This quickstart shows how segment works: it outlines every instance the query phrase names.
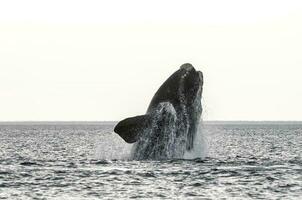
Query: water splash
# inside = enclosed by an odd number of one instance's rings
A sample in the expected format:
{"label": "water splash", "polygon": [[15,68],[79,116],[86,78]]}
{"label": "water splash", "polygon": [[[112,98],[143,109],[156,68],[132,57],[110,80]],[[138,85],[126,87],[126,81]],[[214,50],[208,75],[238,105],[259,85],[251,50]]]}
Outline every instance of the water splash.
{"label": "water splash", "polygon": [[102,160],[128,160],[130,157],[130,155],[132,144],[124,143],[126,142],[122,139],[116,134],[112,132],[108,132],[106,133],[102,133],[101,138],[98,138],[96,143],[95,146],[96,146],[95,151],[95,156],[94,154],[95,159]]}
{"label": "water splash", "polygon": [[184,138],[180,138],[176,139],[176,129],[175,124],[169,123],[170,125],[161,130],[159,133],[163,135],[157,139],[162,141],[154,146],[147,146],[150,144],[150,140],[155,138],[150,137],[154,132],[156,125],[153,125],[153,129],[149,129],[145,131],[145,136],[140,142],[133,145],[127,143],[116,134],[112,132],[106,132],[101,134],[96,137],[95,141],[95,147],[94,158],[98,160],[130,160],[134,159],[137,160],[144,159],[145,153],[152,155],[153,159],[186,159],[205,158],[208,154],[208,146],[207,137],[204,130],[202,121],[198,126],[198,128],[194,142],[194,148],[190,151],[186,151],[183,156],[181,153],[183,148],[181,142]]}
{"label": "water splash", "polygon": [[186,151],[185,156],[184,154],[184,159],[190,159],[201,158],[205,158],[208,154],[208,143],[206,134],[204,130],[203,122],[201,121],[198,125],[198,127],[196,135],[194,142],[194,146],[192,150],[190,151]]}
{"label": "water splash", "polygon": [[176,123],[177,119],[177,115],[175,110],[172,104],[168,102],[160,103],[154,113],[152,113],[153,117],[150,127],[146,128],[141,134],[139,139],[133,147],[131,157],[136,160],[147,159],[165,159],[174,158],[177,153],[176,148],[178,141],[176,135],[176,130],[177,126]]}
{"label": "water splash", "polygon": [[[189,110],[182,109],[177,113],[173,105],[168,102],[161,102],[152,113],[152,120],[149,127],[146,127],[142,132],[138,141],[134,144],[129,144],[116,134],[110,130],[99,135],[95,139],[96,143],[95,154],[95,159],[106,160],[138,160],[149,159],[153,160],[180,159],[188,159],[203,158],[207,156],[208,150],[207,140],[204,129],[203,124],[198,115],[195,116],[195,122],[193,125],[195,130],[194,133],[190,132],[190,123],[188,123],[185,116]],[[189,152],[186,147],[188,140],[188,134],[195,134],[194,139],[191,145],[193,147]],[[201,103],[195,103],[195,109],[201,109]]]}
{"label": "water splash", "polygon": [[193,147],[190,151],[186,151],[186,146],[188,138],[189,130],[189,123],[183,118],[184,114],[182,113],[177,115],[177,114],[172,104],[168,102],[163,102],[162,104],[161,102],[153,115],[152,125],[144,130],[138,141],[134,145],[130,157],[135,160],[148,159],[162,160],[163,159],[187,159],[202,158],[206,157],[207,153],[207,145],[205,136],[202,130],[203,129],[201,121],[196,121],[197,125],[196,135],[193,143]]}

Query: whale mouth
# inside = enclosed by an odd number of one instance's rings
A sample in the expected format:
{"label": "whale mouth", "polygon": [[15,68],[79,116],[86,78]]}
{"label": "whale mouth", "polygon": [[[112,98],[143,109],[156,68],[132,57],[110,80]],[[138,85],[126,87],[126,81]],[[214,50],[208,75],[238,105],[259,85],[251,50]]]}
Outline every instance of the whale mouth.
{"label": "whale mouth", "polygon": [[188,63],[184,63],[186,64],[181,65],[179,70],[181,75],[180,76],[181,79],[187,81],[185,82],[190,82],[189,86],[192,87],[194,86],[192,85],[198,85],[202,87],[203,85],[203,73],[200,71],[196,71],[192,64]]}
{"label": "whale mouth", "polygon": [[201,71],[197,71],[198,75],[199,75],[200,85],[203,86],[203,73]]}

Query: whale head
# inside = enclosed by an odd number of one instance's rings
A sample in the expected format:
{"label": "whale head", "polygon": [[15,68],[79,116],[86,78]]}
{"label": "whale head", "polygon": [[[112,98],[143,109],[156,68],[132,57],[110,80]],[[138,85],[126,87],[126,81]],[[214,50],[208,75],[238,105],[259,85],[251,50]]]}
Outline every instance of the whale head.
{"label": "whale head", "polygon": [[147,112],[149,112],[157,106],[161,102],[168,102],[172,103],[174,107],[184,106],[193,106],[196,102],[201,100],[201,97],[203,85],[203,75],[201,71],[196,71],[194,67],[189,63],[185,63],[164,82],[155,94],[150,104]]}
{"label": "whale head", "polygon": [[[201,71],[196,71],[194,67],[191,64],[187,63],[181,66],[180,69],[173,74],[172,77],[175,76],[173,81],[177,80],[178,84],[178,91],[174,93],[176,93],[179,100],[180,101],[175,104],[176,108],[179,104],[180,109],[177,109],[179,113],[178,116],[181,117],[181,121],[183,121],[185,129],[179,134],[184,134],[184,137],[186,137],[186,150],[190,150],[193,148],[193,144],[201,118],[202,109],[201,100],[203,88],[203,75]],[[166,83],[171,85],[176,83],[172,83],[173,77],[170,83]]]}
{"label": "whale head", "polygon": [[191,64],[187,63],[181,66],[177,73],[181,74],[180,75],[179,86],[180,91],[177,92],[181,94],[178,94],[184,99],[181,99],[182,103],[185,103],[186,105],[190,105],[194,104],[196,100],[200,100],[201,98],[202,89],[203,85],[203,75],[201,71],[196,71],[194,67]]}
{"label": "whale head", "polygon": [[161,102],[170,102],[176,110],[178,120],[183,124],[179,128],[178,135],[182,135],[181,137],[186,137],[186,150],[191,150],[193,147],[193,142],[197,133],[197,129],[201,119],[202,107],[201,102],[203,87],[203,74],[201,71],[197,71],[190,63],[185,63],[164,82],[155,94],[148,108],[147,113],[151,113]]}

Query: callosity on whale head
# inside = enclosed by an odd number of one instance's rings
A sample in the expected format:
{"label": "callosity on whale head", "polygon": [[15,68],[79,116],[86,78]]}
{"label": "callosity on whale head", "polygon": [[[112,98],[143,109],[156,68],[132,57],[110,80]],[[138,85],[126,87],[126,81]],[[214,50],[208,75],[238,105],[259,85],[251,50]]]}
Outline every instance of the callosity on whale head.
{"label": "callosity on whale head", "polygon": [[203,82],[203,76],[200,71],[196,71],[192,65],[188,63],[184,64],[166,80],[158,90],[153,97],[145,115],[128,118],[119,122],[116,126],[114,130],[117,133],[128,143],[135,143],[132,153],[132,157],[135,159],[159,159],[182,158],[186,150],[189,151],[193,148],[194,140],[200,120],[202,111],[201,101]]}

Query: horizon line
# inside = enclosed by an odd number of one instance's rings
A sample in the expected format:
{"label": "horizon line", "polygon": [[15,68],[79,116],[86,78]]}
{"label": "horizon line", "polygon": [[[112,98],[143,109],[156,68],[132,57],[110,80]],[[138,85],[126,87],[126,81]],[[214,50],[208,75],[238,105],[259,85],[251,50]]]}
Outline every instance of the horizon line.
{"label": "horizon line", "polygon": [[[1,121],[0,119],[0,123],[42,123],[101,123],[109,123],[118,122],[121,120],[13,120]],[[246,122],[246,123],[271,122],[290,123],[288,122],[295,123],[302,123],[302,120],[202,120],[202,122],[225,122],[225,123],[234,122],[238,123],[239,122],[243,123]]]}

